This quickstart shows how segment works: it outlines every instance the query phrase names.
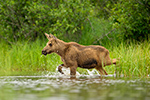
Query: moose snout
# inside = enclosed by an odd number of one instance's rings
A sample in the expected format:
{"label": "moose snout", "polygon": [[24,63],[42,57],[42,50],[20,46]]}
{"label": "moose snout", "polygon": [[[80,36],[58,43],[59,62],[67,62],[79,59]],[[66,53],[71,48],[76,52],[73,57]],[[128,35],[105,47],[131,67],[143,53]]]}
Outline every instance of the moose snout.
{"label": "moose snout", "polygon": [[47,55],[47,52],[44,50],[42,50],[42,54],[45,55]]}

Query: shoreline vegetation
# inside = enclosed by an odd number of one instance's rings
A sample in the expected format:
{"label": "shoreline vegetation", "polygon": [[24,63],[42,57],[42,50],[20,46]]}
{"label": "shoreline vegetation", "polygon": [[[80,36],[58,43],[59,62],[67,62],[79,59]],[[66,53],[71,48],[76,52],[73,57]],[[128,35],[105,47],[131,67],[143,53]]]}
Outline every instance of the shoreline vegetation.
{"label": "shoreline vegetation", "polygon": [[[0,54],[0,76],[7,75],[39,75],[43,72],[48,72],[46,71],[55,72],[58,65],[62,63],[61,59],[58,55],[54,54],[51,54],[47,56],[43,56],[41,53],[42,48],[46,45],[46,41],[42,41],[38,39],[36,41],[32,42],[27,41],[22,42],[18,42],[14,44],[11,45],[11,46],[6,43],[5,42],[0,44],[1,49]],[[135,43],[131,42],[129,46],[126,42],[121,42],[120,45],[116,46],[112,46],[110,45],[106,46],[110,53],[110,57],[113,59],[114,58],[120,58],[120,60],[117,65],[118,66],[111,65],[113,66],[106,66],[105,68],[109,75],[110,74],[114,74],[115,70],[117,75],[122,75],[125,77],[146,77],[148,76],[150,72],[150,67],[149,69],[150,63],[150,56],[149,58],[150,52],[150,41],[143,41],[145,42]],[[81,74],[87,74],[87,71],[84,69],[78,68],[78,72]]]}
{"label": "shoreline vegetation", "polygon": [[[0,76],[11,75],[41,75],[41,73],[51,72],[55,72],[58,65],[62,64],[61,59],[58,55],[52,54],[47,56],[43,56],[41,52],[43,48],[46,44],[47,40],[44,33],[52,34],[62,40],[66,42],[76,42],[83,45],[99,45],[103,46],[109,50],[111,59],[120,58],[120,60],[116,66],[106,66],[105,69],[109,74],[114,74],[115,72],[118,76],[122,75],[125,77],[147,77],[150,72],[150,11],[150,0],[85,0],[33,0],[2,0],[0,4],[0,65]],[[78,72],[82,74],[87,74],[87,71],[85,69],[77,68]]]}

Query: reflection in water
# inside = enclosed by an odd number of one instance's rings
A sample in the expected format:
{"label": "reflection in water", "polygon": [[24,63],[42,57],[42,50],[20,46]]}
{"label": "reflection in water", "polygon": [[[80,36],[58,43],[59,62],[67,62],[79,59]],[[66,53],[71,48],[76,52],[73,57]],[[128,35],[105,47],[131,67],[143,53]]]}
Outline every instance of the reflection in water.
{"label": "reflection in water", "polygon": [[49,74],[41,76],[8,76],[0,77],[0,100],[79,100],[77,99],[84,100],[150,100],[150,79],[141,79],[143,80],[137,79],[131,79],[133,80],[125,79],[119,79],[112,77],[104,77],[100,78],[96,75],[78,75],[78,78],[75,80],[70,80],[67,75],[62,76],[57,73],[49,73]]}

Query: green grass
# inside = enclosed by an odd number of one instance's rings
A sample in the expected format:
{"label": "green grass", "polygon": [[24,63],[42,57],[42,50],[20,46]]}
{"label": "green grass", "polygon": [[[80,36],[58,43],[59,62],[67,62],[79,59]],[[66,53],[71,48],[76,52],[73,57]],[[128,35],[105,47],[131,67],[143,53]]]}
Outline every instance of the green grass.
{"label": "green grass", "polygon": [[57,65],[61,64],[61,61],[59,56],[55,54],[52,54],[48,56],[43,56],[41,52],[43,48],[46,44],[46,41],[35,40],[37,41],[34,42],[18,42],[12,45],[11,46],[3,43],[3,45],[1,42],[0,47],[3,49],[0,52],[0,75],[16,75],[20,74],[27,75],[32,75],[36,74],[41,71],[55,71]]}
{"label": "green grass", "polygon": [[[36,40],[35,42],[17,42],[16,44],[10,45],[3,43],[0,44],[1,49],[0,54],[0,75],[38,75],[42,73],[40,72],[52,71],[50,72],[55,72],[58,65],[62,63],[60,58],[58,55],[54,54],[49,55],[45,56],[42,55],[41,52],[47,41]],[[110,52],[110,56],[112,59],[115,58],[120,58],[120,60],[117,65],[118,66],[111,65],[113,66],[107,66],[105,67],[106,71],[110,74],[112,74],[116,71],[117,71],[117,75],[123,75],[126,77],[147,77],[150,72],[149,65],[150,67],[150,56],[149,58],[150,52],[150,45],[149,41],[145,41],[145,42],[137,44],[135,43],[130,43],[130,44],[123,42],[121,42],[119,46],[115,46],[109,45],[106,46],[107,48]],[[87,73],[85,69],[78,68],[78,71],[83,74],[83,73],[86,74]]]}
{"label": "green grass", "polygon": [[119,60],[117,67],[112,67],[110,66],[106,67],[106,69],[109,73],[113,73],[115,69],[117,71],[117,75],[124,75],[126,77],[144,77],[148,76],[149,72],[150,74],[150,68],[149,70],[150,64],[150,56],[149,58],[150,52],[150,43],[149,41],[145,41],[145,42],[137,44],[138,43],[130,43],[130,46],[128,43],[124,43],[122,42],[117,48],[117,46],[109,48],[107,49],[110,49],[110,54],[111,58],[120,58],[120,62]]}

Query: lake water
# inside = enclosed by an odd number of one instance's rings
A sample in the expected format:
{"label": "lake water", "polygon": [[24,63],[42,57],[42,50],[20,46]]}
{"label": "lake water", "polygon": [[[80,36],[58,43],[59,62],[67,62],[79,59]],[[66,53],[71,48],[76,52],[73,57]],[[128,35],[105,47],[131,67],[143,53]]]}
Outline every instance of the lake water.
{"label": "lake water", "polygon": [[137,78],[133,79],[121,78],[117,78],[113,75],[102,77],[101,78],[97,75],[96,74],[84,75],[79,75],[78,74],[77,79],[72,80],[67,77],[69,76],[64,76],[57,74],[53,73],[49,73],[49,74],[38,76],[1,76],[0,79],[0,100],[150,100],[150,78],[141,79]]}

